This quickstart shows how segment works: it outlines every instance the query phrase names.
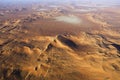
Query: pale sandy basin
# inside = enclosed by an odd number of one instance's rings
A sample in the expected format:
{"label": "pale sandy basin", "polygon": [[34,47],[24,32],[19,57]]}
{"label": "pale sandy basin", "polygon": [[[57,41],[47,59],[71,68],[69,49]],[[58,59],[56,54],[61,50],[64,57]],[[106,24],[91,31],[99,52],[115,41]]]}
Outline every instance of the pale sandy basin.
{"label": "pale sandy basin", "polygon": [[61,16],[55,17],[56,22],[57,21],[69,23],[74,24],[79,24],[83,21],[78,17],[73,15],[68,15],[70,16]]}

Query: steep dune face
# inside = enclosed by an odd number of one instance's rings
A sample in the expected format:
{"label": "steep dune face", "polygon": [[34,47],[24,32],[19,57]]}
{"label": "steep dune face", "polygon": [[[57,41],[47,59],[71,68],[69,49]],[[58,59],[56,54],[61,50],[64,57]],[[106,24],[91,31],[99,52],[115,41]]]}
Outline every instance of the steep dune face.
{"label": "steep dune face", "polygon": [[73,49],[74,48],[78,48],[77,44],[73,42],[73,41],[66,38],[64,36],[58,35],[57,38],[60,42],[64,44]]}

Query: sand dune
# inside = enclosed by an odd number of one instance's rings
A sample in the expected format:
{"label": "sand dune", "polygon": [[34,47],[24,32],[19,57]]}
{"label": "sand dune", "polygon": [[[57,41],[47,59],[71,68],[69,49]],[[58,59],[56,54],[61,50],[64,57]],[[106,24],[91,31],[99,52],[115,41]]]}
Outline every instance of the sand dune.
{"label": "sand dune", "polygon": [[[113,6],[109,7],[103,7],[95,5],[91,7],[92,3],[77,3],[73,0],[73,2],[64,4],[62,3],[55,3],[51,5],[51,0],[46,3],[44,1],[40,3],[39,2],[35,3],[31,3],[22,5],[17,3],[13,5],[8,4],[7,6],[0,3],[0,13],[4,13],[4,16],[0,16],[0,80],[120,80],[120,40],[119,17],[119,11],[116,11],[120,8],[115,6],[113,9]],[[84,10],[95,9],[95,11],[86,11]],[[80,12],[75,10],[82,10],[86,12]]]}

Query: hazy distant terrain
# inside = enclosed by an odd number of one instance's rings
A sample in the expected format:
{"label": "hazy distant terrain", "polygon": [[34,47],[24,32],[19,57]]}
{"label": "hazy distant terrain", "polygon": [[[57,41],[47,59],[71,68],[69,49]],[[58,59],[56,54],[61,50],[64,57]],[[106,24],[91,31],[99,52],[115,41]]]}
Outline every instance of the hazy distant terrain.
{"label": "hazy distant terrain", "polygon": [[120,80],[120,22],[120,9],[119,0],[99,0],[101,1],[95,0],[55,0],[2,0],[0,3],[0,80]]}

